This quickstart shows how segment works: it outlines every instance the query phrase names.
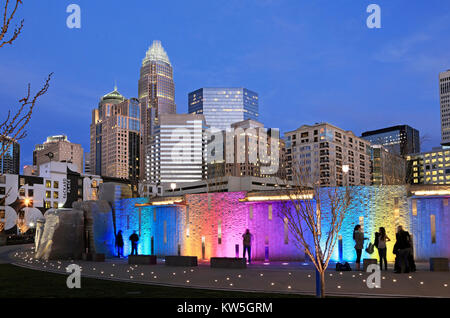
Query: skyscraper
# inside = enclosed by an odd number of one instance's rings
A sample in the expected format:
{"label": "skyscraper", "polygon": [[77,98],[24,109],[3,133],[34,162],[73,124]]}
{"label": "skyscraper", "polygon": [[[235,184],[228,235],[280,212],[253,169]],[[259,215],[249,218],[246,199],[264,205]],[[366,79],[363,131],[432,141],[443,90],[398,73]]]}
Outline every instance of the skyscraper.
{"label": "skyscraper", "polygon": [[49,136],[46,141],[42,144],[36,145],[33,154],[33,165],[35,165],[39,172],[39,166],[43,164],[51,161],[62,162],[69,162],[74,164],[77,168],[76,172],[83,173],[83,149],[81,144],[72,143],[68,140],[67,136],[63,135],[56,135],[54,136]]}
{"label": "skyscraper", "polygon": [[439,74],[440,101],[441,119],[441,144],[444,146],[450,146],[450,70],[445,71]]}
{"label": "skyscraper", "polygon": [[418,153],[420,152],[420,136],[419,131],[407,125],[400,125],[362,133],[362,138],[369,141],[375,145],[380,145],[384,146],[387,150],[393,153],[404,157],[409,154]]}
{"label": "skyscraper", "polygon": [[[19,174],[20,166],[20,147],[19,143],[11,138],[7,137],[2,137],[0,140],[0,153],[3,153],[3,155],[0,159],[0,174]],[[4,151],[9,144],[8,150]]]}
{"label": "skyscraper", "polygon": [[188,113],[201,114],[205,116],[206,124],[212,128],[223,130],[231,127],[231,124],[249,119],[257,121],[259,116],[258,111],[258,94],[245,88],[201,88],[188,94]]}
{"label": "skyscraper", "polygon": [[204,116],[192,114],[161,114],[159,121],[159,125],[155,127],[155,132],[152,139],[146,159],[146,175],[145,179],[152,183],[161,184],[190,182],[202,180],[205,176],[206,172],[206,128]]}
{"label": "skyscraper", "polygon": [[[173,69],[167,54],[162,46],[160,41],[155,40],[147,51],[140,70],[140,78],[138,84],[138,90],[139,100],[141,104],[141,122],[142,126],[141,132],[142,136],[141,153],[147,153],[149,145],[153,142],[152,137],[155,133],[155,129],[159,124],[159,118],[161,114],[176,114],[175,91],[173,77]],[[141,176],[145,178],[148,173],[145,169],[145,164],[143,159],[141,162]]]}
{"label": "skyscraper", "polygon": [[101,98],[98,108],[93,110],[91,128],[91,172],[98,175],[135,180],[139,179],[140,129],[140,106],[139,102],[136,98],[126,99],[115,88],[113,92],[105,95]]}

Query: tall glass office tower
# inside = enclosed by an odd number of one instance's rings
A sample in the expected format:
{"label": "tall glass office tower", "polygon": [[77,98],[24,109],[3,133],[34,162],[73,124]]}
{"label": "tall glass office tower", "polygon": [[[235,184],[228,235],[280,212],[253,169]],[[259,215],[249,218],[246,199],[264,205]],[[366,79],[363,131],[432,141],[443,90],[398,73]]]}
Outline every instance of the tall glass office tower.
{"label": "tall glass office tower", "polygon": [[224,130],[231,127],[231,124],[248,119],[258,120],[258,111],[259,106],[258,101],[258,94],[245,88],[201,88],[188,94],[188,109],[189,113],[198,114],[203,114],[207,125],[213,128]]}
{"label": "tall glass office tower", "polygon": [[[140,77],[138,85],[138,90],[139,100],[141,104],[141,133],[142,137],[141,154],[148,154],[148,148],[152,141],[152,137],[155,133],[155,129],[159,124],[159,116],[162,114],[176,114],[175,93],[173,75],[173,69],[167,54],[162,46],[160,41],[155,40],[147,51],[140,70]],[[145,177],[146,173],[145,160],[141,160],[141,177]]]}

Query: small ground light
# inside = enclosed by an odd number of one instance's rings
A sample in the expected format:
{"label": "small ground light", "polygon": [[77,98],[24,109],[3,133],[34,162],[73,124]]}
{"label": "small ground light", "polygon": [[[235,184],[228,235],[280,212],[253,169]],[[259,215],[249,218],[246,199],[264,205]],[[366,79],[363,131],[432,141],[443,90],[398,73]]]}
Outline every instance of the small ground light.
{"label": "small ground light", "polygon": [[448,287],[448,284],[444,284],[444,287]]}
{"label": "small ground light", "polygon": [[342,287],[339,285],[336,287],[339,289]]}
{"label": "small ground light", "polygon": [[261,272],[260,274],[261,278],[263,275]]}
{"label": "small ground light", "polygon": [[275,283],[272,282],[271,285],[273,286]]}
{"label": "small ground light", "polygon": [[288,289],[291,289],[291,286],[288,286]]}
{"label": "small ground light", "polygon": [[423,283],[425,282],[420,282],[421,285],[425,284]]}
{"label": "small ground light", "polygon": [[233,286],[232,282],[231,284],[230,282],[230,286]]}
{"label": "small ground light", "polygon": [[396,282],[396,279],[393,279],[393,282]]}
{"label": "small ground light", "polygon": [[191,281],[187,280],[185,281],[188,283]]}

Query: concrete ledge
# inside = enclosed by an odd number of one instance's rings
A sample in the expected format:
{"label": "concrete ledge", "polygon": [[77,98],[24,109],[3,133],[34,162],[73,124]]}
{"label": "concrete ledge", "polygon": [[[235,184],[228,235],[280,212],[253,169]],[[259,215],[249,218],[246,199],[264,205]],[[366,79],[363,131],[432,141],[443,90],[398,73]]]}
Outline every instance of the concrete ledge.
{"label": "concrete ledge", "polygon": [[198,266],[197,257],[195,256],[166,256],[165,259],[165,265],[170,266],[182,266],[187,267]]}
{"label": "concrete ledge", "polygon": [[242,269],[247,267],[246,264],[246,259],[244,258],[236,258],[216,257],[212,257],[210,260],[210,267],[213,268],[229,268]]}
{"label": "concrete ledge", "polygon": [[377,259],[369,259],[365,258],[367,259],[363,259],[363,270],[366,271],[368,266],[372,264],[376,264],[375,265],[379,262],[378,261]]}
{"label": "concrete ledge", "polygon": [[105,261],[105,254],[99,253],[82,253],[82,260],[86,261],[103,262]]}
{"label": "concrete ledge", "polygon": [[139,265],[156,265],[157,263],[157,259],[155,255],[129,255],[128,258],[128,264]]}
{"label": "concrete ledge", "polygon": [[447,258],[430,258],[429,262],[430,264],[430,271],[435,271],[448,272],[449,270],[449,259]]}

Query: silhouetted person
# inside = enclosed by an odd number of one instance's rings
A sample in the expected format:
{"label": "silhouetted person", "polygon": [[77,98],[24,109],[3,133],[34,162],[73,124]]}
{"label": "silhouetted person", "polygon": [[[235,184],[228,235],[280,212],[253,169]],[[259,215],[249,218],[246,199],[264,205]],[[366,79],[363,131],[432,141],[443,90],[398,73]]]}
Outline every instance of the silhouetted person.
{"label": "silhouetted person", "polygon": [[123,231],[119,230],[116,236],[115,240],[115,244],[117,248],[118,258],[123,257],[123,251],[124,243],[123,239],[122,232]]}
{"label": "silhouetted person", "polygon": [[129,239],[131,242],[132,247],[131,251],[131,255],[137,255],[137,247],[139,239],[139,237],[136,233],[136,231],[133,231],[133,233],[129,238]]}
{"label": "silhouetted person", "polygon": [[386,242],[390,241],[390,239],[386,234],[385,228],[384,227],[380,227],[378,232],[375,233],[375,244],[373,244],[377,247],[379,256],[380,270],[384,269],[383,268],[383,262],[385,266],[385,270],[387,270],[387,259],[386,255],[387,253],[387,249]]}
{"label": "silhouetted person", "polygon": [[246,252],[247,251],[248,258],[248,262],[251,263],[251,245],[252,235],[249,230],[248,228],[245,233],[245,234],[242,235],[243,239],[243,258],[245,258]]}
{"label": "silhouetted person", "polygon": [[412,249],[411,248],[411,240],[409,232],[403,230],[402,226],[398,226],[398,230],[396,236],[396,242],[394,247],[394,251],[396,255],[396,266],[395,273],[408,273],[410,270],[410,258]]}
{"label": "silhouetted person", "polygon": [[364,233],[362,232],[361,225],[360,226],[359,224],[354,227],[353,238],[355,242],[355,246],[354,247],[356,251],[357,258],[356,259],[356,270],[360,270],[360,263],[362,252],[362,250],[364,246],[364,242],[367,238],[364,237]]}

